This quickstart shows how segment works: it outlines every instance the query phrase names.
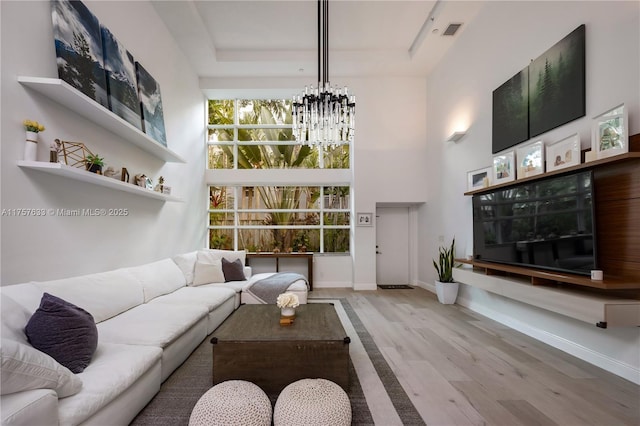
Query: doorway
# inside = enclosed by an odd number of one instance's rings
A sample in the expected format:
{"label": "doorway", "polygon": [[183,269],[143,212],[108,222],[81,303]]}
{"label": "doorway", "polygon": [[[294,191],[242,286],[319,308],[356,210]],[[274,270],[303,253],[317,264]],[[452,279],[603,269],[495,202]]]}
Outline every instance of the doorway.
{"label": "doorway", "polygon": [[376,210],[376,283],[379,285],[409,285],[409,267],[410,263],[409,254],[409,207],[378,207]]}

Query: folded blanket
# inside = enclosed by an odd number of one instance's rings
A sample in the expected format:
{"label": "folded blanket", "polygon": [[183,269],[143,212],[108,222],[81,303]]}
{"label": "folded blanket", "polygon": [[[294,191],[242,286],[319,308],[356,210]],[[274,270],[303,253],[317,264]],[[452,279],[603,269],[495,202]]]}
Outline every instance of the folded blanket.
{"label": "folded blanket", "polygon": [[283,272],[281,273],[276,273],[269,277],[254,282],[246,291],[264,304],[275,304],[279,294],[284,293],[290,285],[299,280],[304,281],[308,288],[309,285],[306,277],[298,273],[288,272]]}

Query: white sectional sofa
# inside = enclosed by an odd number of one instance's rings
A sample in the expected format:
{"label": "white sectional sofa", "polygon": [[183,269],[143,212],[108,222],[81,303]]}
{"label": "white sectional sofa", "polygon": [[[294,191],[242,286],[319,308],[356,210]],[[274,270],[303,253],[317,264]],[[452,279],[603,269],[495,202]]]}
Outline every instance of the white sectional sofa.
{"label": "white sectional sofa", "polygon": [[[244,267],[246,280],[193,286],[199,254],[223,256],[233,252],[207,250],[185,254],[136,267],[50,281],[26,283],[0,287],[2,326],[2,394],[0,398],[2,425],[127,425],[159,390],[161,384],[192,352],[214,330],[242,303],[255,303],[260,301],[243,296],[243,290],[254,281],[271,274],[258,274],[252,277],[250,268]],[[89,364],[81,373],[75,374],[29,344],[25,331],[26,324],[39,306],[44,293],[48,293],[82,308],[93,316],[98,334],[98,346]],[[298,294],[302,304],[307,302],[306,284],[302,281],[291,284],[290,289]]]}

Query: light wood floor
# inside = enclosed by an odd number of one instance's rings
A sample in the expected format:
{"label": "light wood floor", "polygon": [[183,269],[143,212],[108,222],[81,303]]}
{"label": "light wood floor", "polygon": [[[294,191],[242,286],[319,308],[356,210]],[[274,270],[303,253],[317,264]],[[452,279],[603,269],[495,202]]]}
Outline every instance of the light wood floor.
{"label": "light wood floor", "polygon": [[640,387],[634,384],[458,305],[440,305],[432,292],[418,288],[411,290],[352,291],[345,289],[317,289],[310,293],[310,298],[346,298],[352,306],[371,335],[418,411],[428,425],[593,425],[609,426],[620,425],[640,425]]}

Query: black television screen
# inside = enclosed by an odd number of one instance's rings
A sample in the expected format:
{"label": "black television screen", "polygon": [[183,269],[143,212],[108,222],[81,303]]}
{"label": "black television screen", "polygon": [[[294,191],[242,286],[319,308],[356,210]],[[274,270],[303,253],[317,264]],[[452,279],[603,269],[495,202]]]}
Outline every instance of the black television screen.
{"label": "black television screen", "polygon": [[593,178],[591,170],[565,175],[559,175],[488,191],[473,196],[473,212],[474,260],[502,263],[586,275],[596,268],[596,246],[593,195]]}

